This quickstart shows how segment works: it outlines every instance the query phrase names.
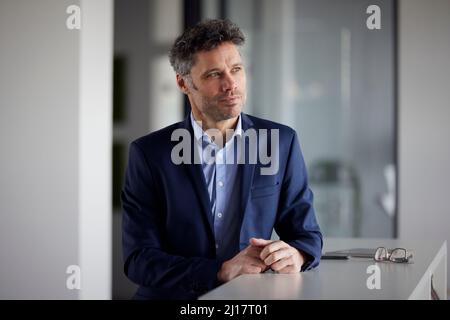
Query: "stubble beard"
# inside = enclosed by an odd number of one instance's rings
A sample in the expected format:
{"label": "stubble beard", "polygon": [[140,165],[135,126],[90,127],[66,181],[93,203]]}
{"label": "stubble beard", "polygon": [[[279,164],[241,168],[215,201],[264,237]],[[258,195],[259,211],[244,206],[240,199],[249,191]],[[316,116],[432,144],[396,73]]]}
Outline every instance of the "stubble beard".
{"label": "stubble beard", "polygon": [[203,105],[204,106],[203,111],[207,116],[217,122],[231,119],[237,117],[244,108],[245,100],[245,95],[241,93],[239,104],[233,107],[220,108],[219,101],[222,97],[215,98],[211,99],[203,99]]}

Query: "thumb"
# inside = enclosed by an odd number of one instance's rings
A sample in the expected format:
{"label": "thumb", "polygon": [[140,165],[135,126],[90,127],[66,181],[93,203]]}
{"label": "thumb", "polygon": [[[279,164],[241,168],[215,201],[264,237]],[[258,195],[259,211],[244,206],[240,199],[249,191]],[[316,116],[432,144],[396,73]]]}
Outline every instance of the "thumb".
{"label": "thumb", "polygon": [[250,244],[253,246],[257,246],[262,247],[260,246],[265,246],[273,242],[274,241],[262,239],[260,238],[256,238],[252,237],[251,239],[250,237]]}

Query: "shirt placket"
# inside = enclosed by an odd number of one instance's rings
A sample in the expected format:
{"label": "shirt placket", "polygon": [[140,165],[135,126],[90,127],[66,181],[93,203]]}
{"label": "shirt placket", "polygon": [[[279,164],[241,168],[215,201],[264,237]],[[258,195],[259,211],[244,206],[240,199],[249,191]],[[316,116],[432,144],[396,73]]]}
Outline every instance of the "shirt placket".
{"label": "shirt placket", "polygon": [[216,150],[215,172],[215,189],[216,193],[215,197],[216,199],[216,203],[214,215],[214,223],[216,238],[216,248],[219,248],[221,244],[219,239],[222,239],[223,228],[225,215],[226,203],[225,182],[226,184],[226,167],[224,163],[224,149],[219,149],[221,150]]}

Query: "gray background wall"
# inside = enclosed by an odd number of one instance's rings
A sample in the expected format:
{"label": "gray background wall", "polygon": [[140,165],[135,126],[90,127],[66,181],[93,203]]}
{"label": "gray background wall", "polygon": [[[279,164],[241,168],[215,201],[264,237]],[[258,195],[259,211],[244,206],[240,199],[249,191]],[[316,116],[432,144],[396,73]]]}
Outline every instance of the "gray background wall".
{"label": "gray background wall", "polygon": [[[1,0],[0,8],[0,216],[0,299],[107,299],[111,297],[111,151],[112,131],[111,116],[112,24],[112,0],[82,0],[78,1],[44,0]],[[65,23],[71,13],[65,12],[71,4],[81,7],[81,29],[69,30]],[[72,264],[80,267],[81,290],[69,290],[66,285],[69,275],[66,271]]]}
{"label": "gray background wall", "polygon": [[[401,0],[399,8],[399,96],[400,100],[399,111],[399,188],[399,236],[405,238],[421,238],[425,241],[430,238],[443,239],[450,243],[450,205],[449,201],[450,167],[450,24],[450,0]],[[450,277],[448,276],[448,287],[450,287]]]}
{"label": "gray background wall", "polygon": [[51,0],[29,1],[22,0],[8,1],[1,0],[0,5],[0,142],[1,154],[0,177],[0,298],[18,298],[22,299],[41,298],[75,299],[79,292],[66,289],[66,267],[78,263],[78,99],[79,32],[67,30],[65,23],[67,6],[74,4],[79,5],[79,1],[59,1]]}

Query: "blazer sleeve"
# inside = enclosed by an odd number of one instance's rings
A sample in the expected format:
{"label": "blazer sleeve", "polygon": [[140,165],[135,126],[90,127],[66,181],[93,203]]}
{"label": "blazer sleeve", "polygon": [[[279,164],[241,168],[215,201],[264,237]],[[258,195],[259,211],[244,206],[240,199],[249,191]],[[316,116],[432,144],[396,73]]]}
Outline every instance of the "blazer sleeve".
{"label": "blazer sleeve", "polygon": [[124,271],[128,278],[137,284],[144,286],[171,289],[181,289],[193,294],[200,294],[210,290],[218,285],[217,274],[221,264],[218,260],[199,257],[184,257],[170,254],[165,251],[165,237],[169,236],[164,232],[165,216],[163,199],[157,195],[162,191],[158,190],[151,167],[142,151],[137,143],[133,142],[130,146],[129,157],[124,184],[121,195],[123,210],[122,236],[124,260]]}
{"label": "blazer sleeve", "polygon": [[287,162],[281,189],[278,213],[275,225],[275,229],[281,240],[298,249],[307,254],[307,260],[302,267],[302,271],[308,270],[317,266],[320,261],[323,243],[321,231],[317,222],[313,205],[313,194],[308,185],[307,171],[298,140],[297,135],[294,131],[290,145]]}

